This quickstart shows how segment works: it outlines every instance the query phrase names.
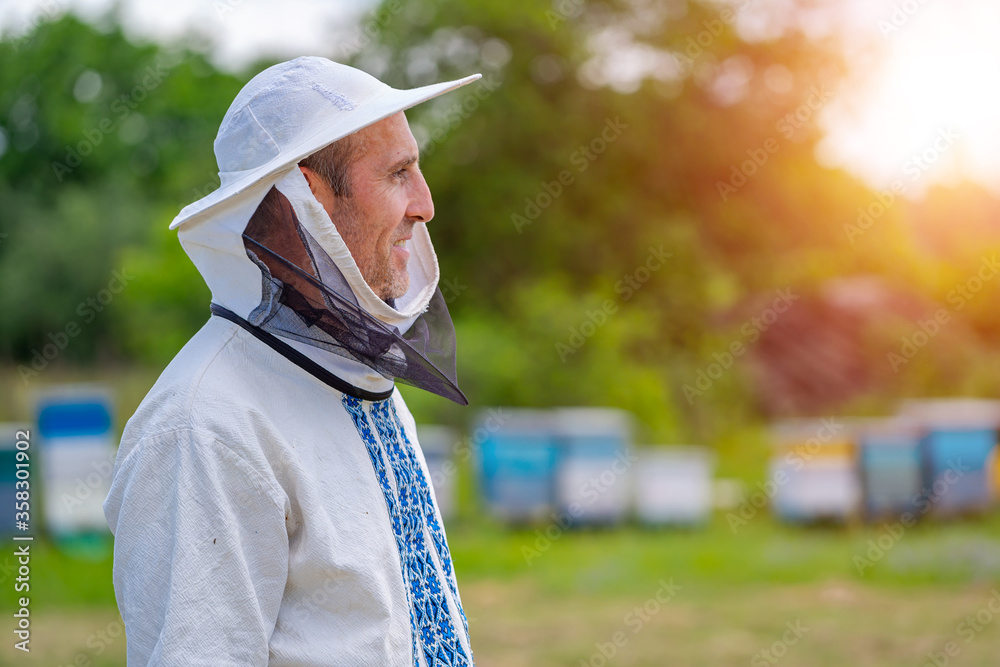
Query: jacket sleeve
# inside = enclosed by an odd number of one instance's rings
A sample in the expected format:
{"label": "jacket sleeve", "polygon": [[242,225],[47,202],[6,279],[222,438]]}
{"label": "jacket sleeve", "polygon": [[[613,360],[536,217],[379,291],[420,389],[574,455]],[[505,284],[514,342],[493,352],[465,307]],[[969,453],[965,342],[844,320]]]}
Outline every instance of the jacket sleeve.
{"label": "jacket sleeve", "polygon": [[126,628],[128,665],[132,667],[241,667],[266,666],[269,658],[268,643],[275,624],[287,577],[288,541],[285,521],[287,500],[279,485],[230,447],[212,437],[189,430],[179,430],[141,440],[118,464],[104,511],[115,538],[113,574],[116,597]]}

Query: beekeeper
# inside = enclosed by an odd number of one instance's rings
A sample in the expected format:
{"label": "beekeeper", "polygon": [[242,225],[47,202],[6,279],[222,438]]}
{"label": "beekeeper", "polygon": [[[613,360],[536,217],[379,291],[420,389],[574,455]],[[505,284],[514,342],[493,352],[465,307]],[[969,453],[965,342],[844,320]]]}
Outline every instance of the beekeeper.
{"label": "beekeeper", "polygon": [[402,111],[475,80],[480,76],[399,91],[354,68],[307,56],[267,68],[243,87],[224,117],[215,144],[221,188],[183,209],[170,226],[212,290],[211,318],[169,364],[125,428],[104,513],[115,536],[114,587],[126,630],[129,666],[473,665],[468,631],[445,534],[411,415],[394,384],[402,381],[467,405],[456,383],[454,329],[438,287],[439,268],[426,226],[434,214],[430,191],[418,167],[418,148]]}

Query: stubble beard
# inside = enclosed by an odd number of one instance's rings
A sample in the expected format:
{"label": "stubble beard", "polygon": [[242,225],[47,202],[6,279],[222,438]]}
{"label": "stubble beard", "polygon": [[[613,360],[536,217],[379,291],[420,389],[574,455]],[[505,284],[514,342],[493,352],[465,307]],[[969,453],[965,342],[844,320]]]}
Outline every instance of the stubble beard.
{"label": "stubble beard", "polygon": [[367,272],[362,270],[362,275],[375,293],[382,299],[387,301],[402,297],[407,292],[409,285],[409,276],[408,271],[404,269],[401,273],[397,273],[393,268],[392,246],[390,245],[388,253],[376,259],[373,266],[368,267]]}
{"label": "stubble beard", "polygon": [[[375,248],[371,256],[361,260],[352,253],[359,270],[366,283],[381,300],[388,301],[402,297],[408,290],[410,280],[408,270],[404,267],[403,271],[398,273],[394,270],[392,247],[391,243],[384,253],[381,248]],[[359,247],[364,235],[364,227],[358,215],[357,209],[354,203],[347,200],[343,202],[346,207],[339,212],[335,225],[348,248]]]}

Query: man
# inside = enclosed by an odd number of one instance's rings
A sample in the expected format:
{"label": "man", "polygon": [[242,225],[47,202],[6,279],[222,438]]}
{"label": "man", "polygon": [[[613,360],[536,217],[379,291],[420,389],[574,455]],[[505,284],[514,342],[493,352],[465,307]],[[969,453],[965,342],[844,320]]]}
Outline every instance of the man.
{"label": "man", "polygon": [[411,416],[393,383],[397,379],[467,404],[455,381],[454,330],[439,290],[437,261],[426,228],[434,209],[403,110],[474,80],[479,76],[406,91],[392,89],[362,72],[321,58],[299,58],[267,69],[244,86],[224,118],[215,145],[222,184],[217,191],[183,209],[171,225],[212,291],[212,317],[171,362],[125,428],[105,512],[115,539],[114,584],[127,635],[129,665],[184,666],[473,665],[467,627],[444,532]]}

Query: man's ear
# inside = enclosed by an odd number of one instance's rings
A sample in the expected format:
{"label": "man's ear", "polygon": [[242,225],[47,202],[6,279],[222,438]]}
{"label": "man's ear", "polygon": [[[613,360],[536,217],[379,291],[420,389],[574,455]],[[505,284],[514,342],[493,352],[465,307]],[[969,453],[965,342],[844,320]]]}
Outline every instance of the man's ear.
{"label": "man's ear", "polygon": [[309,185],[311,191],[314,197],[322,206],[331,217],[332,219],[336,205],[335,196],[331,187],[327,181],[316,172],[308,167],[299,165],[299,168],[305,177]]}
{"label": "man's ear", "polygon": [[308,167],[299,165],[299,168],[305,177],[314,196],[318,196],[318,195],[322,188],[322,180],[317,173]]}

